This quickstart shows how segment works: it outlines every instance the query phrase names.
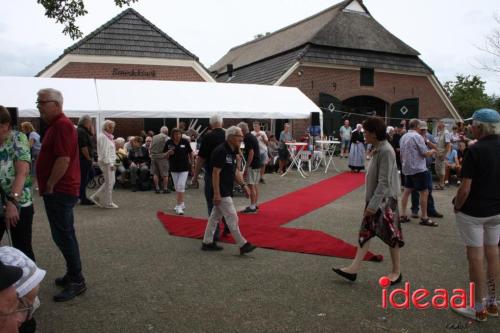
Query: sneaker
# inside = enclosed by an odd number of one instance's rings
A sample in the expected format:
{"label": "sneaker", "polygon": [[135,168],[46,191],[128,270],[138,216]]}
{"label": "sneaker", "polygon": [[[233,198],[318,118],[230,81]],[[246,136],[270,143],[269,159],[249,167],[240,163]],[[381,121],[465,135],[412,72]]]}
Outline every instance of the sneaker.
{"label": "sneaker", "polygon": [[246,242],[240,249],[240,255],[241,255],[252,252],[252,251],[256,249],[257,247],[249,242]]}
{"label": "sneaker", "polygon": [[242,213],[249,214],[253,214],[257,213],[257,208],[251,209],[253,208],[247,207],[242,211],[240,212]]}
{"label": "sneaker", "polygon": [[213,242],[209,244],[202,243],[201,251],[219,251],[223,250],[223,247],[217,245],[216,242]]}
{"label": "sneaker", "polygon": [[444,215],[436,211],[437,212],[431,213],[433,214],[428,214],[429,217],[438,218],[443,218],[444,216]]}
{"label": "sneaker", "polygon": [[69,282],[65,287],[63,291],[62,291],[53,298],[55,302],[63,302],[68,301],[83,293],[87,290],[85,283],[86,282],[77,283]]}
{"label": "sneaker", "polygon": [[175,211],[177,215],[184,215],[184,212],[181,206],[176,206]]}
{"label": "sneaker", "polygon": [[65,276],[61,277],[55,279],[55,285],[61,287],[65,287],[70,281],[66,274]]}
{"label": "sneaker", "polygon": [[90,197],[89,198],[90,202],[91,201],[97,206],[102,208],[103,206],[100,202],[100,201],[99,197],[96,197],[92,196]]}
{"label": "sneaker", "polygon": [[486,305],[486,310],[488,315],[494,317],[498,317],[499,315],[498,309],[498,305],[496,304]]}
{"label": "sneaker", "polygon": [[116,209],[120,207],[114,203],[109,204],[111,205],[104,206],[104,208],[111,209]]}
{"label": "sneaker", "polygon": [[465,308],[453,308],[451,309],[460,315],[461,315],[467,318],[481,322],[487,321],[487,313],[486,309],[483,309],[483,311],[478,312],[473,309],[469,307]]}
{"label": "sneaker", "polygon": [[185,203],[183,203],[179,206],[184,210],[185,208]]}

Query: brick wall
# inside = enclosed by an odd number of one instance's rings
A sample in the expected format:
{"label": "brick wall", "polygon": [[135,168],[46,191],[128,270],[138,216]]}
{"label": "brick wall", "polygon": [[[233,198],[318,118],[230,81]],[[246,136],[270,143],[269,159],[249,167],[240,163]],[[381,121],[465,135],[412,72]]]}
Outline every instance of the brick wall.
{"label": "brick wall", "polygon": [[[121,64],[91,63],[69,63],[55,74],[53,77],[60,78],[84,78],[107,79],[132,80],[160,80],[183,81],[205,81],[192,67],[169,66],[147,65]],[[135,75],[124,74],[122,73],[132,73],[133,71]],[[152,75],[154,71],[154,76]]]}
{"label": "brick wall", "polygon": [[[360,71],[317,67],[302,66],[286,79],[282,86],[286,86],[297,87],[316,104],[319,104],[319,96],[320,92],[330,94],[342,100],[357,96],[367,95],[377,97],[391,104],[407,98],[419,98],[419,117],[423,119],[432,118],[440,118],[451,117],[450,113],[427,77],[409,75],[375,72],[375,85],[372,87],[364,87],[360,86]],[[295,137],[300,137],[309,125],[309,121],[299,120],[301,121],[292,121],[293,127],[293,132]],[[297,75],[300,70],[303,75]]]}

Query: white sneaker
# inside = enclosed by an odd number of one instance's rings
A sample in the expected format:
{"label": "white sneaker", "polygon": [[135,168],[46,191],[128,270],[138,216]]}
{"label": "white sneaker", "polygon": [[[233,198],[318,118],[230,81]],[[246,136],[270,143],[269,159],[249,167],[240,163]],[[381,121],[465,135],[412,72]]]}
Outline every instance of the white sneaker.
{"label": "white sneaker", "polygon": [[103,207],[106,208],[111,209],[115,209],[119,208],[118,205],[114,204],[116,203],[111,203],[110,205],[106,206]]}
{"label": "white sneaker", "polygon": [[183,203],[179,206],[184,210],[185,208],[185,203]]}
{"label": "white sneaker", "polygon": [[103,205],[100,203],[100,199],[98,197],[90,196],[89,199],[90,200],[97,206],[103,208]]}
{"label": "white sneaker", "polygon": [[176,209],[176,214],[179,215],[184,215],[184,212],[182,207],[180,206],[179,205]]}

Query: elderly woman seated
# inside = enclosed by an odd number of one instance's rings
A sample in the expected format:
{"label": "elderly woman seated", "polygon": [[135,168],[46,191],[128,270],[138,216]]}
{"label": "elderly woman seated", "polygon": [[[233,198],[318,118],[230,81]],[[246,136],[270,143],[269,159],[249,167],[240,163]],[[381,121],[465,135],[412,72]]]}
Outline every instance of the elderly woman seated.
{"label": "elderly woman seated", "polygon": [[130,179],[132,187],[132,191],[135,192],[139,190],[148,190],[149,178],[150,174],[149,170],[150,166],[150,158],[149,153],[146,148],[142,146],[143,140],[141,136],[136,136],[132,141],[132,145],[131,149],[128,154],[128,159],[130,163]]}
{"label": "elderly woman seated", "polygon": [[128,153],[124,146],[126,141],[123,137],[119,137],[114,140],[116,149],[116,164],[115,162],[116,170],[116,178],[119,183],[122,184],[127,183],[128,171],[130,164],[128,160]]}
{"label": "elderly woman seated", "polygon": [[454,171],[457,177],[457,185],[461,184],[460,178],[461,164],[458,155],[457,150],[453,149],[451,149],[451,150],[447,155],[445,161],[445,185],[449,185],[450,174]]}

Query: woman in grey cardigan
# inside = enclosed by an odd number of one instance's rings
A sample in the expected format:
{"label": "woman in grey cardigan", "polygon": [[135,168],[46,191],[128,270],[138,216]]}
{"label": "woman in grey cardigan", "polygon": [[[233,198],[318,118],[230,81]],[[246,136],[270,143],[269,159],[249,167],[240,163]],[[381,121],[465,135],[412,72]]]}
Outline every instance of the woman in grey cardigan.
{"label": "woman in grey cardigan", "polygon": [[374,145],[373,158],[369,164],[366,176],[366,206],[362,223],[359,234],[359,244],[355,258],[349,266],[339,269],[333,268],[334,272],[351,281],[355,281],[362,261],[368,250],[371,238],[377,236],[389,246],[392,262],[392,272],[387,275],[392,285],[401,282],[402,276],[400,270],[400,247],[404,246],[403,237],[399,221],[398,210],[399,177],[394,149],[386,140],[386,126],[381,118],[371,118],[364,121],[365,139],[367,143]]}

